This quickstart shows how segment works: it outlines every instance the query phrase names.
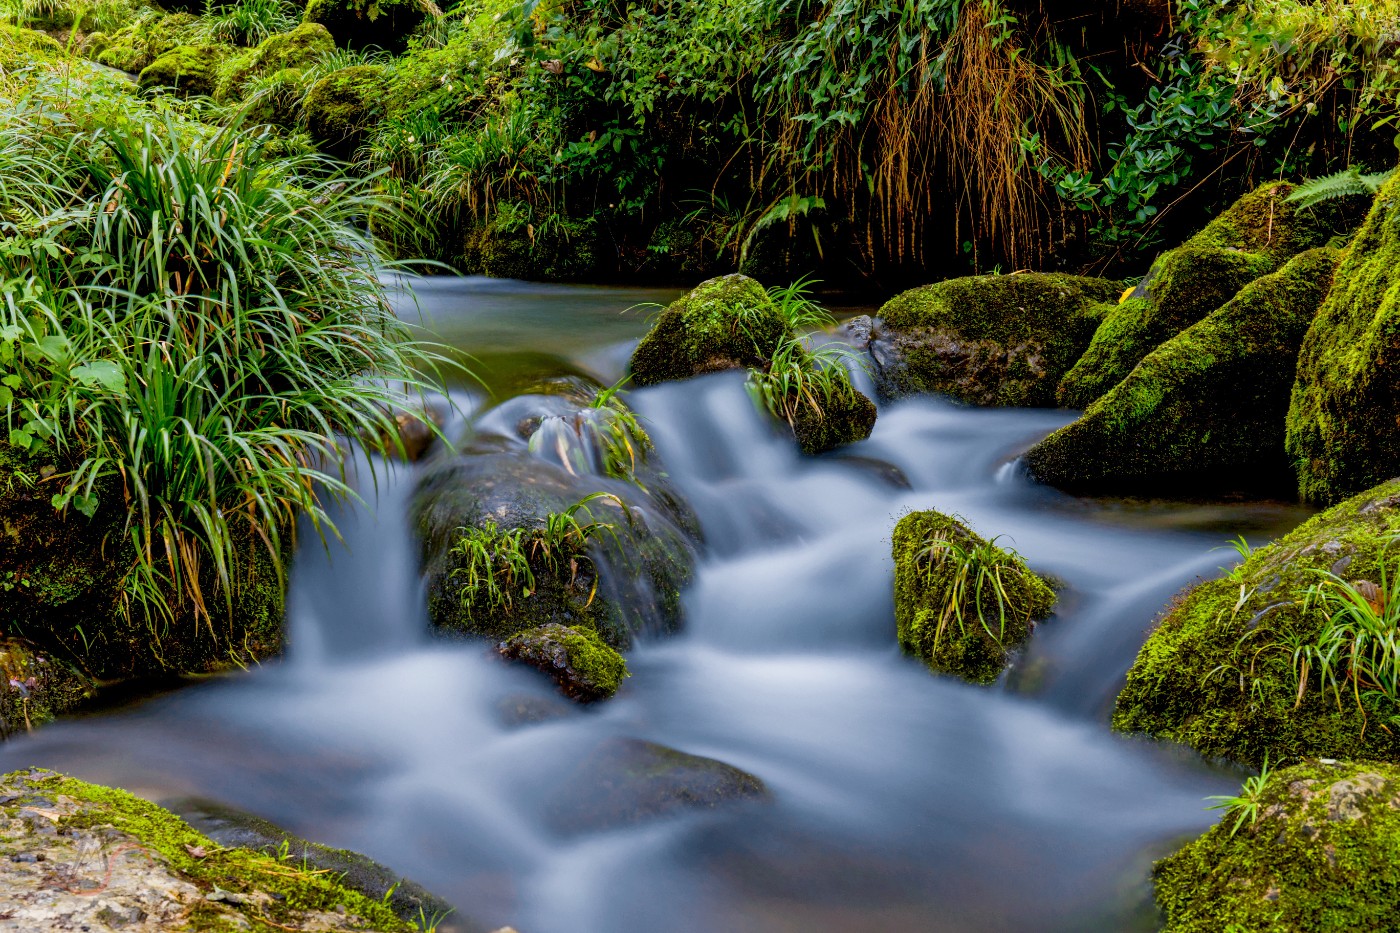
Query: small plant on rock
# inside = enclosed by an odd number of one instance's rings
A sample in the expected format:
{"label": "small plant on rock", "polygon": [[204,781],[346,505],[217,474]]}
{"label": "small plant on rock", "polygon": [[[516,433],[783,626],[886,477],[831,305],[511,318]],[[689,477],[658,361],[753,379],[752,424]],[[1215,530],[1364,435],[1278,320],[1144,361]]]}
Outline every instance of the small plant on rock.
{"label": "small plant on rock", "polygon": [[1226,818],[1232,815],[1236,818],[1230,834],[1234,836],[1247,820],[1251,826],[1258,820],[1262,798],[1270,775],[1270,770],[1266,754],[1260,773],[1245,779],[1239,795],[1217,795],[1206,798],[1210,800],[1220,801],[1207,809],[1224,810]]}
{"label": "small plant on rock", "polygon": [[975,613],[976,621],[992,639],[1000,643],[1005,636],[1009,618],[1018,618],[1024,623],[1031,619],[1031,606],[1018,605],[1017,587],[1012,578],[1029,572],[1024,560],[1012,549],[1004,549],[997,544],[998,538],[985,541],[961,539],[953,533],[939,532],[929,539],[916,558],[931,582],[946,570],[952,569],[941,591],[943,604],[934,608],[935,626],[932,644],[937,645],[955,622],[962,633]]}

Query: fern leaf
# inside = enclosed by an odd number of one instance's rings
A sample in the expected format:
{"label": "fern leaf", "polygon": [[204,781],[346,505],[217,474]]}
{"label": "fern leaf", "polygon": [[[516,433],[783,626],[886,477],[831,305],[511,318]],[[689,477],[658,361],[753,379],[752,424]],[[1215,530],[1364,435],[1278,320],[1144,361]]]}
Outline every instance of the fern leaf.
{"label": "fern leaf", "polygon": [[1342,171],[1305,181],[1292,192],[1286,200],[1303,208],[1308,208],[1327,200],[1356,195],[1373,196],[1386,181],[1396,173],[1397,169],[1376,173],[1363,173],[1359,167],[1352,166]]}

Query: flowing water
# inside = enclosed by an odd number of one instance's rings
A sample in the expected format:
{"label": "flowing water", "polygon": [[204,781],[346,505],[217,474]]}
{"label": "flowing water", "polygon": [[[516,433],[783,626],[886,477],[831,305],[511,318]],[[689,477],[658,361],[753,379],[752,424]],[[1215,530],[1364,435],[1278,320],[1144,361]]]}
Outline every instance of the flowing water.
{"label": "flowing water", "polygon": [[[195,794],[255,813],[312,839],[368,853],[459,905],[464,925],[513,925],[524,933],[1010,930],[1023,931],[1151,929],[1149,861],[1214,821],[1202,800],[1239,782],[1178,749],[1112,735],[1106,723],[1113,696],[1155,614],[1178,588],[1228,562],[1221,543],[1239,532],[1261,540],[1296,524],[1304,513],[1277,503],[1194,503],[1076,499],[1031,484],[1015,469],[1015,454],[1071,417],[1061,411],[968,409],[930,398],[883,407],[872,439],[834,455],[805,460],[755,412],[736,373],[630,392],[672,479],[698,512],[708,544],[685,602],[685,633],[637,645],[622,694],[603,706],[519,729],[502,724],[501,702],[552,693],[536,673],[494,662],[480,644],[436,640],[429,634],[406,512],[414,468],[383,466],[359,484],[369,505],[339,511],[344,545],[303,540],[289,595],[290,648],[284,661],[55,725],[0,747],[0,770],[42,764],[159,799]],[[901,512],[932,507],[961,515],[983,534],[999,536],[1065,585],[1058,610],[1002,685],[985,689],[934,676],[895,648],[888,534]],[[474,353],[478,372],[499,397],[542,375],[583,373],[612,384],[647,322],[625,308],[670,294],[438,278],[417,289],[440,339]],[[639,737],[731,763],[763,779],[773,800],[606,832],[562,837],[550,831],[541,802],[544,789],[604,738]],[[457,399],[465,410],[484,405],[482,391],[463,388]]]}

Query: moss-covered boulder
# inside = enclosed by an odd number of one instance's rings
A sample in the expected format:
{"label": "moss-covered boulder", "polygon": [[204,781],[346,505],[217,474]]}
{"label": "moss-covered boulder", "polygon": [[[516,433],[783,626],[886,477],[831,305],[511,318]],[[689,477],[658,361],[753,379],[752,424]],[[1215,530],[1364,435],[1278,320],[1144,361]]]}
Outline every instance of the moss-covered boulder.
{"label": "moss-covered boulder", "polygon": [[1322,933],[1400,929],[1400,769],[1386,763],[1310,761],[1270,773],[1258,788],[1247,787],[1241,792],[1253,812],[1238,810],[1226,814],[1219,824],[1154,867],[1156,897],[1164,918],[1163,933],[1215,933],[1232,930]]}
{"label": "moss-covered boulder", "polygon": [[0,777],[0,890],[5,891],[5,920],[15,930],[75,930],[160,929],[276,931],[375,931],[379,933],[409,933],[420,927],[395,915],[388,906],[349,888],[334,874],[270,855],[220,846],[165,809],[127,793],[37,769]]}
{"label": "moss-covered boulder", "polygon": [[426,21],[442,15],[438,7],[429,0],[308,0],[303,22],[325,26],[340,47],[354,49],[379,48],[394,54],[403,53],[412,33]]}
{"label": "moss-covered boulder", "polygon": [[1118,384],[1091,405],[1079,420],[1050,434],[1026,454],[1026,465],[1037,480],[1064,488],[1152,489],[1165,482],[1226,480],[1256,487],[1290,474],[1284,450],[1284,426],[1301,343],[1328,290],[1339,253],[1326,246],[1300,254],[1275,273],[1257,279],[1216,310],[1154,349]]}
{"label": "moss-covered boulder", "polygon": [[215,96],[220,101],[242,100],[250,81],[276,75],[289,69],[303,69],[316,63],[335,51],[334,41],[325,27],[315,23],[304,23],[289,32],[270,36],[254,48],[245,50],[228,59],[221,65]]}
{"label": "moss-covered boulder", "polygon": [[1323,686],[1315,663],[1304,670],[1295,664],[1297,648],[1317,643],[1330,612],[1308,594],[1315,585],[1334,586],[1324,574],[1373,586],[1400,586],[1400,544],[1393,543],[1400,530],[1400,479],[1383,484],[1320,514],[1282,538],[1256,550],[1227,576],[1201,583],[1176,597],[1142,648],[1118,697],[1112,725],[1121,731],[1147,734],[1186,744],[1208,757],[1225,757],[1255,765],[1310,757],[1363,758],[1400,761],[1400,731],[1391,726],[1400,709],[1369,688],[1351,689],[1342,671],[1337,692]]}
{"label": "moss-covered boulder", "polygon": [[1085,408],[1124,379],[1141,360],[1156,347],[1224,304],[1249,282],[1280,267],[1289,258],[1302,251],[1327,244],[1342,223],[1341,209],[1298,210],[1286,200],[1293,187],[1285,183],[1270,183],[1244,196],[1181,246],[1160,256],[1140,285],[1108,311],[1083,356],[1064,377],[1057,391],[1057,402],[1068,407]]}
{"label": "moss-covered boulder", "polygon": [[144,91],[159,89],[175,92],[181,96],[210,96],[215,92],[220,66],[227,54],[227,49],[218,46],[198,45],[181,45],[163,53],[139,72],[139,87]]}
{"label": "moss-covered boulder", "polygon": [[52,721],[59,715],[74,710],[93,694],[93,684],[68,663],[25,640],[16,638],[0,638],[0,738],[24,732]]}
{"label": "moss-covered boulder", "polygon": [[582,220],[561,218],[546,229],[539,229],[531,221],[532,213],[526,205],[500,205],[488,221],[471,226],[464,234],[460,254],[451,258],[463,273],[537,281],[583,281],[596,278],[603,273],[601,256],[603,252],[596,227],[591,218]]}
{"label": "moss-covered boulder", "polygon": [[964,277],[915,288],[891,299],[879,309],[877,322],[870,332],[867,348],[874,363],[877,388],[888,399],[925,391],[945,394],[971,404],[1005,406],[1053,406],[1058,381],[1086,349],[1110,302],[1124,290],[1121,282],[1059,274],[1024,273]]}
{"label": "moss-covered boulder", "polygon": [[569,628],[553,622],[515,634],[497,646],[500,657],[531,666],[551,677],[564,695],[579,702],[588,703],[607,699],[615,695],[625,677],[629,676],[625,660],[593,630],[585,628]]}
{"label": "moss-covered boulder", "polygon": [[922,659],[931,669],[983,684],[995,682],[1017,648],[1028,638],[1035,622],[1049,616],[1057,597],[1048,582],[1030,570],[1019,556],[979,536],[958,519],[933,511],[911,513],[900,519],[893,532],[895,614],[899,643],[904,650]]}
{"label": "moss-covered boulder", "polygon": [[91,519],[70,508],[60,513],[52,506],[53,484],[48,479],[70,467],[49,456],[32,456],[0,442],[0,637],[26,638],[96,678],[105,680],[215,671],[249,664],[281,652],[284,586],[263,541],[250,534],[239,546],[231,597],[227,601],[208,560],[200,580],[205,611],[175,600],[173,618],[147,617],[126,597],[123,579],[136,560],[125,528],[128,517],[118,489],[106,485],[99,490],[99,507]]}
{"label": "moss-covered boulder", "polygon": [[201,40],[199,20],[187,13],[174,13],[163,15],[154,12],[143,14],[107,37],[100,49],[94,48],[95,60],[102,65],[137,75],[161,56],[180,45],[198,46]]}
{"label": "moss-covered boulder", "polygon": [[304,105],[307,128],[313,139],[327,151],[342,158],[350,158],[361,146],[366,130],[380,118],[388,81],[384,67],[379,65],[359,65],[333,72],[312,85],[306,96]]}
{"label": "moss-covered boulder", "polygon": [[839,372],[833,372],[835,389],[829,396],[814,404],[810,398],[798,398],[796,392],[789,400],[793,416],[789,424],[803,454],[813,455],[864,440],[870,436],[877,418],[877,409],[873,402],[852,385],[844,369]]}
{"label": "moss-covered boulder", "polygon": [[574,770],[546,802],[546,823],[556,832],[566,835],[605,831],[697,811],[713,810],[745,803],[762,803],[772,798],[765,784],[757,777],[718,760],[689,754],[666,746],[631,738],[613,737],[602,742]]}
{"label": "moss-covered boulder", "polygon": [[731,369],[762,368],[782,341],[789,338],[789,325],[758,281],[738,274],[707,280],[660,312],[631,358],[632,381],[641,387]]}
{"label": "moss-covered boulder", "polygon": [[1300,492],[1305,500],[1322,504],[1334,503],[1400,471],[1400,318],[1400,178],[1399,174],[1379,191],[1369,214],[1338,268],[1331,292],[1303,342],[1288,420],[1286,447],[1298,466]]}

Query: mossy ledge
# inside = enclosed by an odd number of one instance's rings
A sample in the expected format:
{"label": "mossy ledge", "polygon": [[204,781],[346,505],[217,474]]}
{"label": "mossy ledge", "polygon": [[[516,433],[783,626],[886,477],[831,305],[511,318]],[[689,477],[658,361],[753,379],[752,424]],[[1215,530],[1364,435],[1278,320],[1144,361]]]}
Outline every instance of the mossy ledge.
{"label": "mossy ledge", "polygon": [[1400,468],[1400,278],[1400,172],[1379,193],[1337,272],[1333,286],[1303,343],[1287,424],[1287,450],[1298,466],[1300,493],[1305,500],[1326,506],[1394,475]]}
{"label": "mossy ledge", "polygon": [[1228,813],[1219,824],[1155,866],[1155,893],[1164,918],[1163,933],[1218,933],[1224,931],[1338,933],[1400,929],[1400,768],[1380,762],[1308,761],[1270,774],[1255,797],[1256,818]]}
{"label": "mossy ledge", "polygon": [[39,769],[8,774],[0,780],[0,866],[9,918],[34,923],[29,929],[53,929],[71,923],[73,928],[108,927],[109,917],[158,919],[162,929],[212,931],[310,931],[361,930],[379,933],[408,933],[418,928],[396,916],[389,907],[343,886],[331,875],[243,849],[222,848],[161,807],[126,792]]}
{"label": "mossy ledge", "polygon": [[1112,725],[1120,731],[1142,733],[1186,744],[1209,758],[1223,757],[1257,766],[1268,760],[1277,764],[1312,757],[1400,761],[1400,733],[1381,726],[1398,712],[1376,696],[1362,695],[1360,702],[1344,691],[1341,701],[1312,682],[1299,701],[1289,641],[1314,639],[1324,620],[1321,611],[1303,612],[1307,590],[1328,570],[1348,580],[1380,580],[1383,562],[1386,580],[1395,580],[1400,548],[1390,542],[1400,533],[1400,480],[1393,480],[1318,515],[1280,539],[1254,551],[1230,576],[1201,583],[1176,597],[1140,651],[1117,701]]}
{"label": "mossy ledge", "polygon": [[1284,425],[1300,346],[1331,281],[1339,251],[1324,247],[1298,255],[1277,272],[1255,280],[1215,311],[1154,349],[1116,386],[1092,404],[1079,420],[1050,434],[1026,454],[1026,466],[1037,480],[1064,488],[1104,490],[1158,490],[1165,481],[1199,490],[1202,484],[1220,483],[1266,487],[1292,481],[1284,450]]}
{"label": "mossy ledge", "polygon": [[935,511],[911,512],[897,523],[892,538],[895,569],[894,596],[897,631],[901,648],[923,660],[934,671],[953,674],[975,683],[990,684],[998,678],[1014,652],[1029,637],[1035,621],[1048,617],[1057,598],[1049,583],[1029,569],[1020,557],[982,538],[957,519]]}

